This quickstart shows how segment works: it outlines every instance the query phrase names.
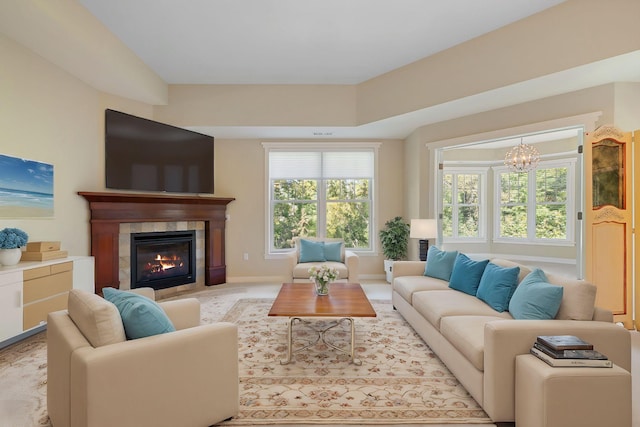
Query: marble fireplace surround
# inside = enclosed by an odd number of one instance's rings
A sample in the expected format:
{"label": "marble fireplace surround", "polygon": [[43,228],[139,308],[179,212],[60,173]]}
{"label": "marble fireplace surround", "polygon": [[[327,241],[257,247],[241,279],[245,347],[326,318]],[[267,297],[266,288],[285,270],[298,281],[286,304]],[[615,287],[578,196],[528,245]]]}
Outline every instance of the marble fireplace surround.
{"label": "marble fireplace surround", "polygon": [[120,288],[120,234],[121,224],[158,222],[169,223],[184,221],[202,221],[204,229],[204,284],[208,286],[226,282],[225,247],[225,233],[226,205],[236,199],[204,196],[141,194],[109,192],[78,192],[89,202],[91,231],[91,254],[95,259],[95,283],[96,293],[101,293],[103,287]]}

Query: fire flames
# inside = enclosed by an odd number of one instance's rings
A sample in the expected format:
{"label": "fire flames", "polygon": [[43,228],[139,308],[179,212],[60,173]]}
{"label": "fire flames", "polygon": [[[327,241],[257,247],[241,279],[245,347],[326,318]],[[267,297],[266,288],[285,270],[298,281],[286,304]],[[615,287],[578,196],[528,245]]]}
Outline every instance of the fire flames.
{"label": "fire flames", "polygon": [[158,254],[152,262],[148,262],[144,270],[151,274],[167,272],[169,270],[176,268],[180,268],[184,267],[184,263],[182,259],[175,255],[169,257]]}

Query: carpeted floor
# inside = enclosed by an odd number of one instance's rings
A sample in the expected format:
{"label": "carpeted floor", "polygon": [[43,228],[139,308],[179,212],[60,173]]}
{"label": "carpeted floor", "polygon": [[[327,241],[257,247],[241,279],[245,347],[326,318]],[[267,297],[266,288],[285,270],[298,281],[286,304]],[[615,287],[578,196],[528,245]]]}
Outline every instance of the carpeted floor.
{"label": "carpeted floor", "polygon": [[[240,396],[240,415],[221,425],[300,424],[476,424],[490,423],[488,417],[422,340],[392,307],[389,301],[371,301],[379,317],[368,319],[356,319],[356,352],[363,365],[357,366],[349,362],[348,357],[320,343],[294,355],[294,363],[282,366],[279,361],[286,355],[287,318],[267,317],[273,299],[240,298],[236,295],[205,290],[187,296],[198,298],[202,305],[202,322],[207,323],[223,320],[236,323],[239,328]],[[7,420],[12,427],[49,425],[46,413],[46,336],[42,333],[0,351],[0,420]],[[329,341],[342,347],[348,347],[349,331],[346,321],[344,326],[335,327],[326,335]],[[303,346],[318,335],[305,325],[296,324],[294,330],[297,346]]]}

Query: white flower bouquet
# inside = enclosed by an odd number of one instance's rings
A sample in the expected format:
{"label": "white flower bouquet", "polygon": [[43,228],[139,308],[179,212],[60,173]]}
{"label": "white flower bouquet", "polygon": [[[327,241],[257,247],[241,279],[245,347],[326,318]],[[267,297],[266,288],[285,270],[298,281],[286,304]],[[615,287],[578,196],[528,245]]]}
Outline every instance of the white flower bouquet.
{"label": "white flower bouquet", "polygon": [[326,295],[328,292],[328,283],[335,280],[338,276],[338,272],[336,268],[327,266],[323,264],[320,267],[316,266],[312,266],[308,271],[310,275],[310,279],[316,283],[316,290],[319,295]]}

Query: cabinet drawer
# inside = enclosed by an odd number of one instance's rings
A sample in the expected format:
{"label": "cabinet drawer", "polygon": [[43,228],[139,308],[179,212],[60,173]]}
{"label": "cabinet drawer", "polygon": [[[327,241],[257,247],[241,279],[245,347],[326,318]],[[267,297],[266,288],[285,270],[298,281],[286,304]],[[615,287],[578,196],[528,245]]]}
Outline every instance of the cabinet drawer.
{"label": "cabinet drawer", "polygon": [[48,313],[55,311],[66,309],[68,300],[68,293],[64,293],[56,296],[27,305],[23,306],[23,329],[26,330],[39,325],[42,322],[46,322]]}
{"label": "cabinet drawer", "polygon": [[40,277],[30,280],[25,280],[23,284],[24,288],[23,303],[26,304],[70,290],[72,287],[73,278],[72,271],[64,271],[62,273]]}
{"label": "cabinet drawer", "polygon": [[66,263],[54,264],[50,266],[51,270],[51,274],[56,274],[67,271],[72,271],[73,269],[73,262],[64,262]]}
{"label": "cabinet drawer", "polygon": [[66,271],[72,271],[73,267],[73,262],[72,261],[56,264],[24,270],[23,275],[23,280],[30,280],[55,274]]}

